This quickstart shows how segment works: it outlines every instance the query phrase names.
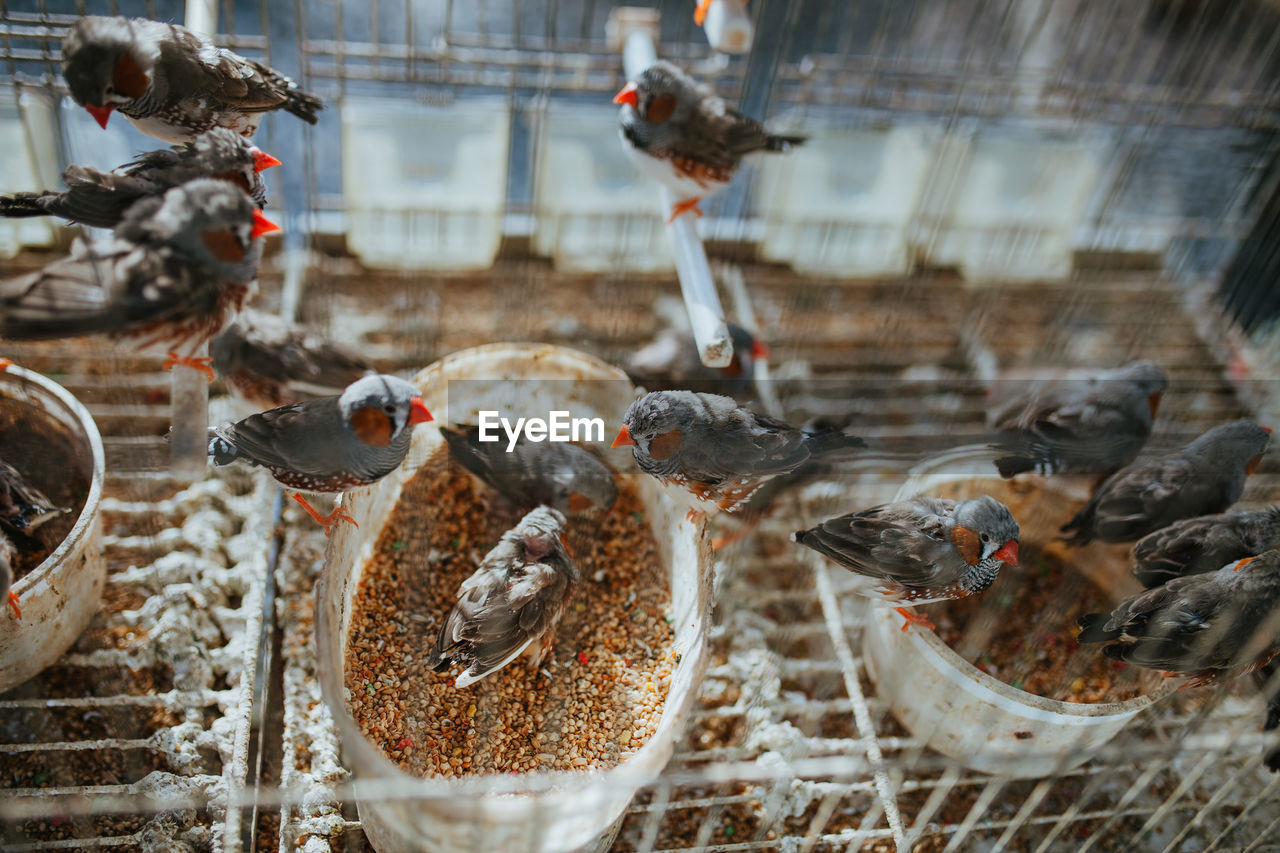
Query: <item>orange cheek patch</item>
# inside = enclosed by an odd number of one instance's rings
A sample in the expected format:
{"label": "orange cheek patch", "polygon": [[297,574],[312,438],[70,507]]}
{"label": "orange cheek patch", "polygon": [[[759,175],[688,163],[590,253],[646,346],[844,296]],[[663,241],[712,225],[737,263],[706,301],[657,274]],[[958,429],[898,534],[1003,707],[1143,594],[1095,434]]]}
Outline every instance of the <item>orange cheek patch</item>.
{"label": "orange cheek patch", "polygon": [[203,231],[200,238],[204,244],[219,260],[230,263],[236,263],[244,260],[245,253],[244,248],[236,237],[227,230]]}
{"label": "orange cheek patch", "polygon": [[1161,399],[1161,392],[1154,392],[1148,396],[1147,401],[1151,417],[1155,418]]}
{"label": "orange cheek patch", "polygon": [[650,444],[649,453],[650,457],[659,462],[667,459],[680,449],[682,441],[682,431],[677,428],[666,433],[656,436]]}
{"label": "orange cheek patch", "polygon": [[971,530],[958,525],[953,528],[951,536],[952,543],[967,564],[972,565],[977,564],[981,552],[981,548],[978,534]]}
{"label": "orange cheek patch", "polygon": [[569,497],[568,502],[568,507],[571,512],[580,512],[588,510],[593,506],[593,502],[588,498],[574,491]]}
{"label": "orange cheek patch", "polygon": [[126,53],[117,61],[113,74],[112,84],[116,91],[134,99],[142,97],[145,93],[149,85],[149,78],[132,56]]}
{"label": "orange cheek patch", "polygon": [[645,120],[654,124],[664,123],[671,118],[676,106],[676,100],[673,95],[665,94],[656,97],[651,101],[645,115]]}
{"label": "orange cheek patch", "polygon": [[1255,472],[1259,465],[1262,457],[1261,454],[1251,458],[1246,466],[1246,475],[1251,475]]}
{"label": "orange cheek patch", "polygon": [[390,419],[381,409],[374,407],[365,407],[356,411],[351,418],[352,430],[359,439],[369,445],[381,447],[387,446],[391,443],[392,431],[392,423]]}

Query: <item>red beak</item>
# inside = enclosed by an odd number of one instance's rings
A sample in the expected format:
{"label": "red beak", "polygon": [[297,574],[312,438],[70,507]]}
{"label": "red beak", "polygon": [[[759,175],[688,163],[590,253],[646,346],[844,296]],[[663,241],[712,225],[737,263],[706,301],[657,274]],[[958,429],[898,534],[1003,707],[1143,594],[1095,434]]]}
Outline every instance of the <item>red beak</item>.
{"label": "red beak", "polygon": [[630,434],[628,427],[624,424],[621,428],[617,436],[611,444],[611,448],[615,448],[626,445],[636,445]]}
{"label": "red beak", "polygon": [[414,424],[429,422],[435,419],[427,408],[422,398],[419,396],[411,399],[411,405],[409,423]]}
{"label": "red beak", "polygon": [[618,104],[629,104],[634,108],[638,108],[637,87],[634,82],[628,82],[624,88],[617,93],[613,99],[613,103]]}
{"label": "red beak", "polygon": [[1273,429],[1269,427],[1263,426],[1260,427],[1269,434],[1273,434]]}
{"label": "red beak", "polygon": [[766,360],[770,358],[771,353],[768,347],[763,342],[758,339],[753,339],[750,354],[753,359],[758,360]]}
{"label": "red beak", "polygon": [[1003,547],[993,554],[993,558],[1012,566],[1018,565],[1018,544],[1016,540],[1011,540],[1005,543]]}
{"label": "red beak", "polygon": [[106,129],[109,117],[114,108],[112,104],[108,104],[103,106],[98,106],[86,105],[85,108],[97,122],[101,128]]}
{"label": "red beak", "polygon": [[260,172],[272,167],[282,165],[282,162],[276,158],[256,147],[252,147],[252,153],[254,164],[254,172]]}
{"label": "red beak", "polygon": [[255,239],[265,234],[281,231],[280,227],[263,216],[260,211],[255,209],[253,212],[253,223],[250,236]]}

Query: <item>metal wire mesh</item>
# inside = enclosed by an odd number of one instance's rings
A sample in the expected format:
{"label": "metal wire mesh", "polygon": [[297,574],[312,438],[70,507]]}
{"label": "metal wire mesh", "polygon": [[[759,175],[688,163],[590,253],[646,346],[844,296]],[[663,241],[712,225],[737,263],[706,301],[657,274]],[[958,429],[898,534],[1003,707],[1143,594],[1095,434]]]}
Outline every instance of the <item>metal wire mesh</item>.
{"label": "metal wire mesh", "polygon": [[[1264,168],[1276,155],[1278,12],[1270,3],[1184,0],[751,1],[758,42],[745,60],[714,59],[683,2],[660,2],[662,55],[693,66],[752,115],[862,127],[921,121],[943,135],[1015,130],[1038,134],[1100,133],[1107,153],[1075,240],[1076,270],[1063,282],[971,286],[945,271],[841,283],[751,262],[741,270],[781,377],[777,394],[789,418],[853,413],[876,454],[833,472],[720,556],[712,666],[676,758],[630,807],[613,850],[1263,850],[1280,848],[1277,778],[1261,768],[1260,700],[1248,689],[1190,691],[1147,710],[1083,767],[1038,778],[1000,778],[966,770],[929,750],[895,720],[863,657],[869,612],[838,570],[796,554],[786,536],[823,516],[891,498],[912,461],[984,437],[984,382],[1003,372],[1062,365],[1098,367],[1152,357],[1174,378],[1153,444],[1166,448],[1251,408],[1223,378],[1222,331],[1186,306],[1221,270],[1274,187]],[[107,505],[111,578],[105,612],[58,670],[0,698],[6,736],[0,843],[7,849],[138,849],[355,851],[365,846],[332,724],[316,687],[312,588],[324,542],[287,514],[278,539],[266,529],[279,512],[265,483],[228,479],[182,492],[162,478],[165,387],[148,362],[97,348],[64,352],[33,346],[8,352],[87,398],[106,438],[115,499]],[[270,62],[338,105],[313,132],[274,118],[262,132],[270,150],[301,156],[304,167],[274,180],[296,237],[263,278],[264,303],[356,340],[383,370],[411,370],[459,348],[507,338],[562,342],[619,361],[658,330],[653,302],[672,287],[666,275],[560,273],[529,252],[543,125],[557,102],[596,103],[621,83],[621,64],[605,33],[611,2],[316,2],[219,4],[219,43]],[[339,110],[365,99],[451,103],[495,95],[511,110],[499,262],[484,273],[373,274],[341,251],[346,222]],[[179,3],[9,3],[0,8],[0,42],[15,94],[60,93],[58,43],[74,14],[117,13],[181,20]],[[746,259],[768,223],[750,174],[743,191],[710,208],[715,250]],[[195,625],[189,654],[207,658],[205,683],[180,688],[138,627],[146,615]],[[943,240],[948,176],[932,172],[925,182],[940,197],[911,220],[912,245],[928,248]],[[1251,479],[1245,505],[1275,501],[1280,476],[1272,460]],[[213,512],[229,541],[212,544],[190,519]],[[621,220],[619,234],[646,228],[647,213]],[[96,686],[58,697],[58,679]],[[176,807],[167,783],[178,784],[192,799]]]}

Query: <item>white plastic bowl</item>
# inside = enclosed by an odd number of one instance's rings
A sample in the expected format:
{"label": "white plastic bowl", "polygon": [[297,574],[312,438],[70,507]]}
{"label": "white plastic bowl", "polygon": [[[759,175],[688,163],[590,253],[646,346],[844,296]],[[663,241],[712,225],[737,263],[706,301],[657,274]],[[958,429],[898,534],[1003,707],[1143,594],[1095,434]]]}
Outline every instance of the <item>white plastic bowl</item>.
{"label": "white plastic bowl", "polygon": [[42,375],[15,365],[0,371],[0,397],[31,406],[65,426],[72,439],[79,445],[80,460],[89,480],[88,493],[77,520],[60,545],[34,569],[16,581],[11,589],[19,596],[23,619],[17,621],[7,609],[0,616],[0,691],[22,683],[53,663],[76,639],[95,615],[105,582],[106,566],[101,553],[98,513],[103,487],[105,460],[101,438],[90,413],[66,389]]}
{"label": "white plastic bowl", "polygon": [[[1091,704],[1056,701],[1012,687],[971,665],[932,632],[916,629],[902,632],[902,618],[887,607],[872,606],[863,645],[879,695],[888,702],[897,720],[929,747],[977,771],[1039,778],[1083,764],[1142,710],[1175,689],[1166,683],[1149,693],[1123,702]],[[1073,499],[1084,499],[1085,493],[1071,485],[1063,486],[1032,476],[1023,476],[1012,484],[997,477],[993,452],[981,447],[956,449],[915,466],[896,499],[922,493],[960,500],[984,493],[1010,504],[1014,491],[1026,489],[1021,507],[1010,506],[1021,528],[1020,542],[1042,547],[1052,541],[1059,525],[1071,516]],[[1086,571],[1092,580],[1118,600],[1137,584],[1128,574],[1127,549],[1095,544],[1076,552],[1070,568]]]}
{"label": "white plastic bowl", "polygon": [[[407,775],[364,738],[348,709],[344,667],[352,604],[364,568],[406,481],[443,444],[439,431],[428,425],[415,431],[410,457],[401,469],[373,486],[346,495],[342,500],[359,525],[338,527],[328,545],[325,567],[317,589],[318,666],[324,697],[335,719],[346,763],[353,773],[357,804],[365,834],[379,853],[410,851],[489,851],[547,853],[606,850],[613,841],[626,808],[638,788],[652,781],[669,760],[705,668],[711,580],[709,544],[701,527],[684,522],[684,512],[653,479],[635,474],[631,484],[638,492],[655,535],[659,556],[670,572],[676,650],[681,656],[672,676],[665,708],[655,734],[636,753],[610,770],[587,773],[547,773],[427,780]],[[485,382],[447,388],[451,380],[561,379],[540,385],[522,396],[519,415],[553,408],[571,410],[575,417],[598,416],[615,425],[635,395],[623,372],[576,351],[544,345],[496,344],[458,352],[425,369],[414,379],[429,409],[442,424],[476,417],[461,400]]]}

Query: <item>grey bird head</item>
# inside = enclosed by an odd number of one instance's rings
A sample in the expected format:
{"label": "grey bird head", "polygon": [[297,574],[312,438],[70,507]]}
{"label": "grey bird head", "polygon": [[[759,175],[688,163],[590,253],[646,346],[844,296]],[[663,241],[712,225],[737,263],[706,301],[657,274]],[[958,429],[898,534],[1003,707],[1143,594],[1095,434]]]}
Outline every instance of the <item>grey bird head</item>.
{"label": "grey bird head", "polygon": [[984,495],[964,501],[956,506],[954,517],[956,525],[976,535],[978,544],[978,561],[996,559],[1011,565],[1017,565],[1019,526],[1006,506],[989,496]]}
{"label": "grey bird head", "polygon": [[644,70],[634,82],[628,84],[615,98],[615,103],[621,104],[620,119],[624,134],[639,149],[666,149],[682,136],[684,127],[703,99],[714,96],[675,66],[665,61],[658,61]]}
{"label": "grey bird head", "polygon": [[224,181],[213,178],[201,178],[170,189],[159,199],[147,199],[132,206],[116,231],[118,236],[138,242],[172,247],[194,263],[205,267],[219,277],[238,280],[251,280],[255,277],[262,250],[260,236],[280,229],[264,217],[245,193]]}
{"label": "grey bird head", "polygon": [[1246,418],[1211,428],[1186,447],[1189,454],[1199,454],[1220,468],[1237,468],[1245,464],[1247,472],[1251,473],[1266,450],[1270,439],[1271,429],[1259,425],[1251,419]]}
{"label": "grey bird head", "polygon": [[225,128],[213,128],[198,136],[192,141],[179,149],[180,162],[191,170],[191,177],[212,177],[228,182],[249,195],[260,209],[266,205],[266,189],[259,172],[279,164],[278,160],[262,151],[240,134]]}
{"label": "grey bird head", "polygon": [[159,46],[142,32],[148,22],[120,17],[86,16],[75,21],[63,44],[63,73],[73,100],[86,107],[104,129],[112,109],[130,105],[145,94],[152,84],[155,65],[159,58]]}
{"label": "grey bird head", "polygon": [[1126,380],[1135,384],[1141,392],[1148,395],[1164,393],[1168,386],[1168,380],[1164,371],[1152,362],[1143,360],[1129,364],[1115,372],[1115,378]]}
{"label": "grey bird head", "polygon": [[632,454],[662,461],[678,453],[688,431],[700,430],[723,421],[738,409],[737,403],[730,397],[680,390],[650,392],[632,402],[625,414],[623,426],[612,447],[630,443],[634,445]]}
{"label": "grey bird head", "polygon": [[370,374],[349,385],[338,398],[338,406],[343,419],[356,437],[366,444],[377,447],[386,447],[402,435],[410,426],[433,420],[417,388],[407,381],[391,375]]}

